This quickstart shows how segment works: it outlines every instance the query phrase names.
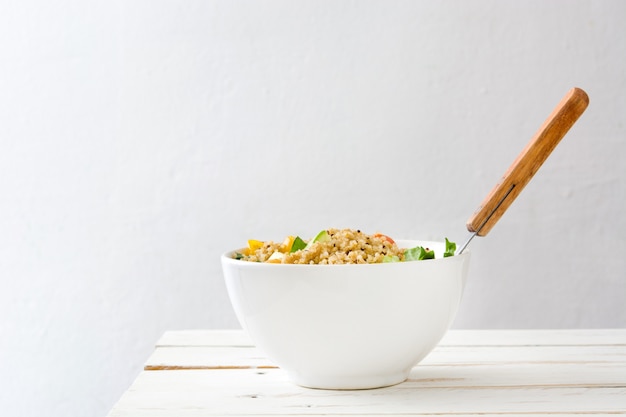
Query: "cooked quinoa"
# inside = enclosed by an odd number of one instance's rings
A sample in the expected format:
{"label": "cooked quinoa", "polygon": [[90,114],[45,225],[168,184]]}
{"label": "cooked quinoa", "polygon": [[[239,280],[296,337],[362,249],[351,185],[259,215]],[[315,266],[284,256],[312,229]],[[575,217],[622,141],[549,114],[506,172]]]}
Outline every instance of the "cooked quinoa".
{"label": "cooked quinoa", "polygon": [[252,245],[241,253],[234,255],[238,259],[254,262],[269,262],[291,264],[349,264],[382,263],[385,256],[396,257],[398,261],[404,261],[404,249],[400,249],[393,240],[386,236],[379,234],[369,235],[358,230],[348,229],[326,229],[326,240],[313,242],[306,248],[289,253],[295,239],[291,236],[286,238],[282,243],[253,241],[257,243]]}

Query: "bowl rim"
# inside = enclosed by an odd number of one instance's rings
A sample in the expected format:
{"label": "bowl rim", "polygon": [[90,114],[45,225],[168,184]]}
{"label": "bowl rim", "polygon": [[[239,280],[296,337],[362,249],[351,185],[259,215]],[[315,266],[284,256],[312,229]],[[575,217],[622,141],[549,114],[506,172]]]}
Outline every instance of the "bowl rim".
{"label": "bowl rim", "polygon": [[[246,248],[238,248],[221,253],[221,261],[244,267],[279,268],[310,268],[314,267],[319,268],[339,268],[356,267],[363,268],[367,266],[372,267],[389,267],[393,265],[411,265],[417,262],[421,264],[421,261],[394,262],[384,263],[374,263],[356,264],[352,263],[342,264],[290,264],[259,262],[252,262],[244,261],[233,258],[234,254]],[[441,257],[425,260],[430,263],[437,262],[450,262],[456,259],[464,259],[470,256],[471,251],[467,249],[461,254],[456,254],[450,257]],[[419,245],[445,245],[445,241],[439,241],[415,239],[394,239],[396,243],[403,242],[414,242],[412,247]]]}

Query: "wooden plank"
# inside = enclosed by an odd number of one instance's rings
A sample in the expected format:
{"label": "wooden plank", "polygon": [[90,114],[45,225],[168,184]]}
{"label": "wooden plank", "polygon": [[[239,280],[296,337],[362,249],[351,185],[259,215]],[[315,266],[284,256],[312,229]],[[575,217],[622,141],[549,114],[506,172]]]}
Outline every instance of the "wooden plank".
{"label": "wooden plank", "polygon": [[[444,346],[509,346],[560,345],[626,345],[626,329],[570,329],[514,330],[465,330],[451,329],[444,337],[439,345]],[[240,329],[230,329],[228,330],[179,330],[166,332],[157,343],[157,347],[162,346],[254,346],[246,332]]]}
{"label": "wooden plank", "polygon": [[550,363],[526,364],[520,363],[473,366],[443,365],[436,365],[424,367],[414,367],[408,379],[404,384],[409,390],[412,386],[427,387],[444,387],[473,389],[480,387],[516,388],[525,387],[608,387],[626,387],[626,362],[601,364],[589,363]]}
{"label": "wooden plank", "polygon": [[446,333],[439,345],[446,346],[556,346],[611,345],[626,346],[626,329],[549,329],[515,330],[511,329],[505,330],[458,330],[452,329]]}
{"label": "wooden plank", "polygon": [[[495,366],[472,375],[472,368],[457,367],[453,378],[443,370],[430,374],[428,378],[413,373],[409,382],[381,389],[356,391],[333,391],[307,389],[290,384],[281,370],[226,370],[143,372],[109,416],[149,416],[252,415],[401,415],[405,416],[431,414],[446,415],[507,414],[556,414],[560,413],[579,414],[626,414],[626,384],[573,386],[543,380],[544,372],[532,373],[526,366],[510,367]],[[509,379],[507,375],[516,375],[517,379]],[[562,368],[562,376],[566,376],[566,370]],[[500,381],[495,387],[492,381]]]}
{"label": "wooden plank", "polygon": [[[536,346],[531,348],[522,346],[471,346],[467,347],[443,346],[436,347],[418,366],[446,365],[479,366],[495,364],[578,363],[613,363],[626,362],[626,346],[584,345],[580,346]],[[145,364],[145,370],[170,369],[206,369],[275,367],[274,363],[265,357],[261,351],[252,347],[201,347],[160,347],[156,349]]]}
{"label": "wooden plank", "polygon": [[147,361],[144,368],[146,370],[196,369],[218,369],[259,368],[276,367],[275,364],[268,359],[257,349],[253,347],[210,347],[202,346],[200,347],[160,347],[155,350]]}

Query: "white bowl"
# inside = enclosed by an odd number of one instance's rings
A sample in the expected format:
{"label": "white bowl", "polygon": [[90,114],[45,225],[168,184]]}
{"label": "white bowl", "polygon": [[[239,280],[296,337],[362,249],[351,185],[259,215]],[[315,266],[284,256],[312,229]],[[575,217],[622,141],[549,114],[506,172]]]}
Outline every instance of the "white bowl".
{"label": "white bowl", "polygon": [[398,246],[404,248],[420,245],[434,249],[438,259],[395,263],[334,265],[295,265],[249,262],[232,259],[233,252],[224,253],[221,258],[228,293],[238,319],[255,344],[298,385],[326,389],[364,389],[393,385],[406,380],[412,367],[418,364],[437,344],[451,325],[459,306],[468,269],[469,252],[443,259],[444,243],[398,240]]}

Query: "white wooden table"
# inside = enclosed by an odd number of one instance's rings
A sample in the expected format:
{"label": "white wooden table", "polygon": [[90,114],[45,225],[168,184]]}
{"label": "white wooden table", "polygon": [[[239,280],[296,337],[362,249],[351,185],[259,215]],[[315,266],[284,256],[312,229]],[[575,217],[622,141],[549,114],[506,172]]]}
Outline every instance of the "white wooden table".
{"label": "white wooden table", "polygon": [[392,387],[357,391],[333,391],[302,388],[288,381],[284,372],[276,367],[251,344],[245,333],[239,330],[203,331],[171,331],[164,334],[140,375],[111,411],[108,417],[131,416],[187,416],[264,415],[391,416],[446,415],[462,416],[491,414],[504,415],[605,415],[626,414],[626,329],[610,330],[451,330],[435,350],[412,371],[408,381]]}

